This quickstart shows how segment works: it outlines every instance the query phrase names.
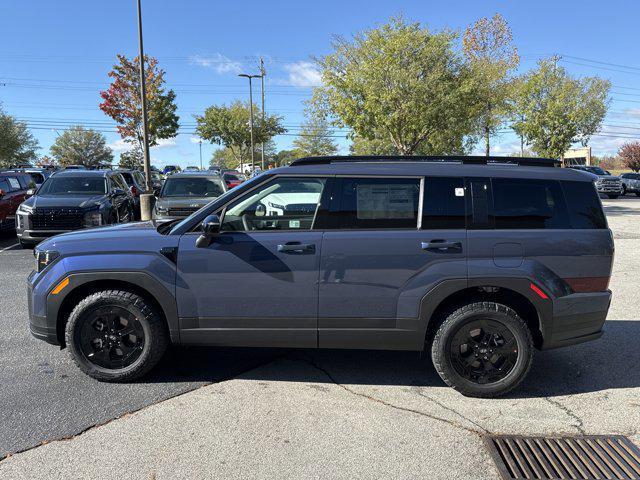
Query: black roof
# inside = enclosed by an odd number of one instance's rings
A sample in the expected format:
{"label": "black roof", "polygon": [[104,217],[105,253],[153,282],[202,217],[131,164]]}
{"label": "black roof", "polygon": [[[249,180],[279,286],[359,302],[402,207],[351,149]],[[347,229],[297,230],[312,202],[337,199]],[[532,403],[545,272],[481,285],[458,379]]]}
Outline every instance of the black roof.
{"label": "black roof", "polygon": [[548,158],[526,157],[482,156],[446,155],[435,156],[391,155],[368,155],[364,156],[329,156],[305,157],[294,160],[290,165],[292,166],[321,164],[342,163],[384,163],[407,162],[453,163],[481,165],[494,164],[504,164],[525,166],[556,167],[560,167],[560,160]]}
{"label": "black roof", "polygon": [[106,176],[113,172],[109,170],[92,170],[74,169],[69,170],[63,170],[55,172],[55,177],[62,176],[68,176],[91,177],[95,177]]}

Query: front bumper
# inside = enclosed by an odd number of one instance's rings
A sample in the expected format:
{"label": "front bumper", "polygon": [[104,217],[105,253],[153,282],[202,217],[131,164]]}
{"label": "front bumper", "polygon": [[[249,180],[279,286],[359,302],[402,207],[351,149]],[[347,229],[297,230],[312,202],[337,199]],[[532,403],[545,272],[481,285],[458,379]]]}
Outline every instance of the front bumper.
{"label": "front bumper", "polygon": [[44,341],[53,345],[59,345],[60,343],[57,336],[56,325],[47,319],[46,315],[35,313],[37,300],[34,295],[34,286],[32,282],[35,272],[33,272],[29,277],[27,285],[27,299],[29,319],[29,326],[31,334],[36,338]]}
{"label": "front bumper", "polygon": [[40,242],[50,237],[64,233],[70,232],[75,230],[27,230],[17,229],[16,234],[18,238],[22,243],[35,245]]}
{"label": "front bumper", "polygon": [[577,293],[553,299],[553,314],[550,331],[542,346],[543,349],[555,348],[582,343],[600,338],[603,333],[603,328],[611,301],[611,291],[590,293]]}
{"label": "front bumper", "polygon": [[596,185],[596,189],[598,193],[607,194],[622,194],[623,192],[623,188],[621,184],[619,185]]}

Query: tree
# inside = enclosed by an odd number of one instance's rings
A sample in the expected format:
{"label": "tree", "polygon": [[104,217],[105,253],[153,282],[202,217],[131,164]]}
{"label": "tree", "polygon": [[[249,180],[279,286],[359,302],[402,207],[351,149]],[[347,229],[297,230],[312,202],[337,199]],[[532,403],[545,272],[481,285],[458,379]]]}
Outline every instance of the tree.
{"label": "tree", "polygon": [[303,124],[298,137],[294,140],[293,144],[300,156],[313,156],[334,155],[338,150],[338,146],[332,138],[333,133],[325,116],[312,113],[308,110],[306,119]]}
{"label": "tree", "polygon": [[[237,163],[241,165],[247,164],[251,159],[250,114],[249,104],[237,101],[230,105],[212,106],[206,109],[203,116],[196,116],[197,126],[196,131],[201,138],[225,147],[229,149]],[[276,135],[287,132],[281,123],[283,118],[273,115],[266,115],[263,122],[261,111],[254,106],[254,147],[258,153],[257,147],[262,142],[267,143]],[[256,153],[255,158],[261,158]]]}
{"label": "tree", "polygon": [[24,163],[29,163],[37,159],[36,152],[39,147],[37,140],[32,136],[25,123],[20,122],[0,109],[0,168],[7,168]]}
{"label": "tree", "polygon": [[97,167],[106,164],[110,164],[113,159],[112,150],[106,146],[106,138],[100,133],[91,129],[85,129],[81,124],[70,128],[57,137],[54,143],[50,148],[51,154],[61,166],[76,165],[83,165],[87,167]]}
{"label": "tree", "polygon": [[350,127],[356,136],[369,140],[387,138],[401,154],[412,154],[419,150],[432,154],[461,153],[466,147],[465,137],[474,133],[479,112],[472,72],[466,65],[463,57],[454,51],[455,34],[447,31],[432,33],[418,23],[407,24],[402,18],[393,18],[388,24],[355,35],[351,43],[337,36],[333,42],[334,53],[317,60],[324,85],[314,91],[314,105],[335,118],[335,125]]}
{"label": "tree", "polygon": [[557,58],[540,60],[537,69],[527,74],[517,81],[511,107],[514,120],[513,129],[537,154],[556,158],[562,156],[573,143],[579,142],[585,146],[591,136],[598,131],[606,114],[609,102],[607,96],[611,85],[609,81],[594,77],[587,77],[580,79],[571,78],[562,67],[557,66]]}
{"label": "tree", "polygon": [[479,121],[479,130],[485,141],[485,154],[490,156],[490,139],[504,121],[508,113],[509,75],[519,65],[519,58],[517,48],[512,45],[512,32],[504,18],[500,14],[496,14],[490,19],[485,17],[480,19],[466,29],[463,39],[463,51],[469,62],[474,74],[474,78],[477,83],[477,94],[481,107]]}
{"label": "tree", "polygon": [[[117,55],[118,62],[108,74],[113,80],[108,90],[100,92],[103,101],[99,106],[102,111],[116,121],[118,131],[124,140],[135,145],[142,151],[144,147],[138,57],[131,61],[122,55]],[[175,94],[173,90],[165,91],[164,71],[158,67],[158,60],[145,55],[145,82],[148,117],[148,138],[150,147],[156,145],[158,139],[172,138],[177,134],[179,117],[176,113]]]}
{"label": "tree", "polygon": [[119,167],[129,169],[135,169],[142,170],[144,161],[143,153],[139,146],[136,145],[130,150],[125,151],[120,154]]}
{"label": "tree", "polygon": [[626,143],[620,149],[618,154],[622,159],[624,166],[636,172],[640,172],[640,144],[639,140],[634,142]]}
{"label": "tree", "polygon": [[236,168],[237,164],[236,160],[231,150],[225,147],[225,148],[216,149],[212,154],[212,156],[209,162],[210,166],[218,166],[222,168]]}
{"label": "tree", "polygon": [[276,167],[289,165],[294,160],[301,157],[300,153],[296,150],[281,150],[276,153],[273,159],[273,162]]}

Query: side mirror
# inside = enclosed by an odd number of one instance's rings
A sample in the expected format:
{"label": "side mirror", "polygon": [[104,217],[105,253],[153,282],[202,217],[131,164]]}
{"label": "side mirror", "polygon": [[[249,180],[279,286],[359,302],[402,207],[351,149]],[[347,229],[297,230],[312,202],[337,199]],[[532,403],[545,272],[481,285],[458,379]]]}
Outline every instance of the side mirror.
{"label": "side mirror", "polygon": [[262,217],[266,215],[266,209],[265,205],[260,203],[260,204],[257,205],[255,211],[255,216],[258,217]]}
{"label": "side mirror", "polygon": [[115,196],[119,196],[124,194],[126,192],[121,188],[114,188],[112,191],[112,195]]}
{"label": "side mirror", "polygon": [[202,231],[203,232],[196,241],[196,247],[200,248],[204,248],[208,247],[211,243],[212,239],[219,234],[221,226],[221,222],[218,215],[208,215],[203,221],[201,225]]}
{"label": "side mirror", "polygon": [[36,189],[32,188],[31,188],[27,190],[26,193],[27,196],[32,196],[36,193]]}

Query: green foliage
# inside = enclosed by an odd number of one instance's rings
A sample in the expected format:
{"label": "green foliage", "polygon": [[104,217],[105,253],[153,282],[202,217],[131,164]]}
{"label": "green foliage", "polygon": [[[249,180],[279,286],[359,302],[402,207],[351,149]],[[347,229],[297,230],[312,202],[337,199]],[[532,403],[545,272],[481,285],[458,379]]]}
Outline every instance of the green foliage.
{"label": "green foliage", "polygon": [[511,107],[514,121],[513,128],[537,154],[556,158],[561,156],[576,142],[586,145],[591,135],[597,132],[606,114],[609,103],[607,97],[611,85],[609,81],[594,77],[578,79],[571,77],[563,68],[556,65],[557,59],[540,60],[537,68],[523,76],[515,85]]}
{"label": "green foliage", "polygon": [[120,153],[119,167],[129,169],[138,169],[142,171],[144,163],[144,158],[143,153],[140,147],[136,145],[130,150]]}
{"label": "green foliage", "polygon": [[214,151],[210,160],[209,165],[213,166],[216,165],[222,168],[236,169],[238,163],[230,149],[225,147],[226,148],[221,148]]}
{"label": "green foliage", "polygon": [[640,172],[640,142],[637,141],[628,143],[622,146],[618,153],[621,159],[624,166],[636,172]]}
{"label": "green foliage", "polygon": [[445,31],[432,33],[418,23],[407,24],[402,18],[396,18],[378,28],[359,33],[350,42],[338,37],[333,42],[334,53],[318,60],[324,86],[315,90],[313,103],[318,109],[336,118],[336,124],[350,127],[356,136],[365,139],[387,139],[400,154],[411,154],[420,151],[433,154],[460,153],[470,146],[467,137],[475,132],[479,114],[476,87],[471,70],[464,62],[464,58],[454,50],[455,34]]}
{"label": "green foliage", "polygon": [[100,133],[91,129],[85,129],[81,124],[70,128],[57,137],[54,143],[50,148],[51,154],[61,166],[74,165],[83,165],[87,167],[97,167],[101,165],[107,165],[111,164],[113,157],[111,149],[106,146],[106,138]]}
{"label": "green foliage", "polygon": [[[250,123],[250,109],[248,103],[237,101],[230,105],[212,106],[206,109],[203,116],[196,116],[197,126],[196,130],[200,138],[225,147],[230,151],[237,164],[247,164],[251,158]],[[254,106],[254,142],[256,163],[260,161],[259,144],[263,142],[267,143],[276,135],[286,132],[286,130],[282,125],[282,118],[275,115],[266,115],[263,122],[261,110]]]}
{"label": "green foliage", "polygon": [[336,154],[338,150],[338,146],[332,138],[333,133],[330,128],[329,123],[323,115],[314,114],[308,111],[306,120],[303,124],[298,137],[294,140],[293,144],[300,156],[315,156],[332,155]]}
{"label": "green foliage", "polygon": [[[123,139],[143,149],[142,109],[141,102],[138,57],[131,60],[122,55],[117,55],[118,62],[108,75],[113,79],[109,89],[100,93],[103,101],[99,106],[102,111],[116,121],[118,130]],[[147,131],[150,146],[156,145],[158,139],[165,139],[173,137],[177,134],[179,117],[176,113],[177,107],[173,90],[165,91],[164,71],[158,67],[158,60],[145,55],[145,82],[148,118],[148,127]]]}
{"label": "green foliage", "polygon": [[292,161],[303,156],[296,150],[280,150],[273,158],[273,163],[276,167],[289,165]]}
{"label": "green foliage", "polygon": [[8,168],[23,163],[28,163],[36,160],[36,150],[40,147],[37,141],[32,135],[28,129],[26,124],[17,120],[0,109],[0,168]]}
{"label": "green foliage", "polygon": [[499,13],[490,18],[481,18],[472,25],[468,27],[463,37],[463,51],[470,64],[477,87],[478,100],[481,105],[478,128],[485,141],[485,154],[490,155],[490,139],[504,122],[508,114],[508,101],[511,90],[509,87],[510,75],[517,67],[519,63],[519,57],[516,47],[512,45],[512,33],[507,23]]}

